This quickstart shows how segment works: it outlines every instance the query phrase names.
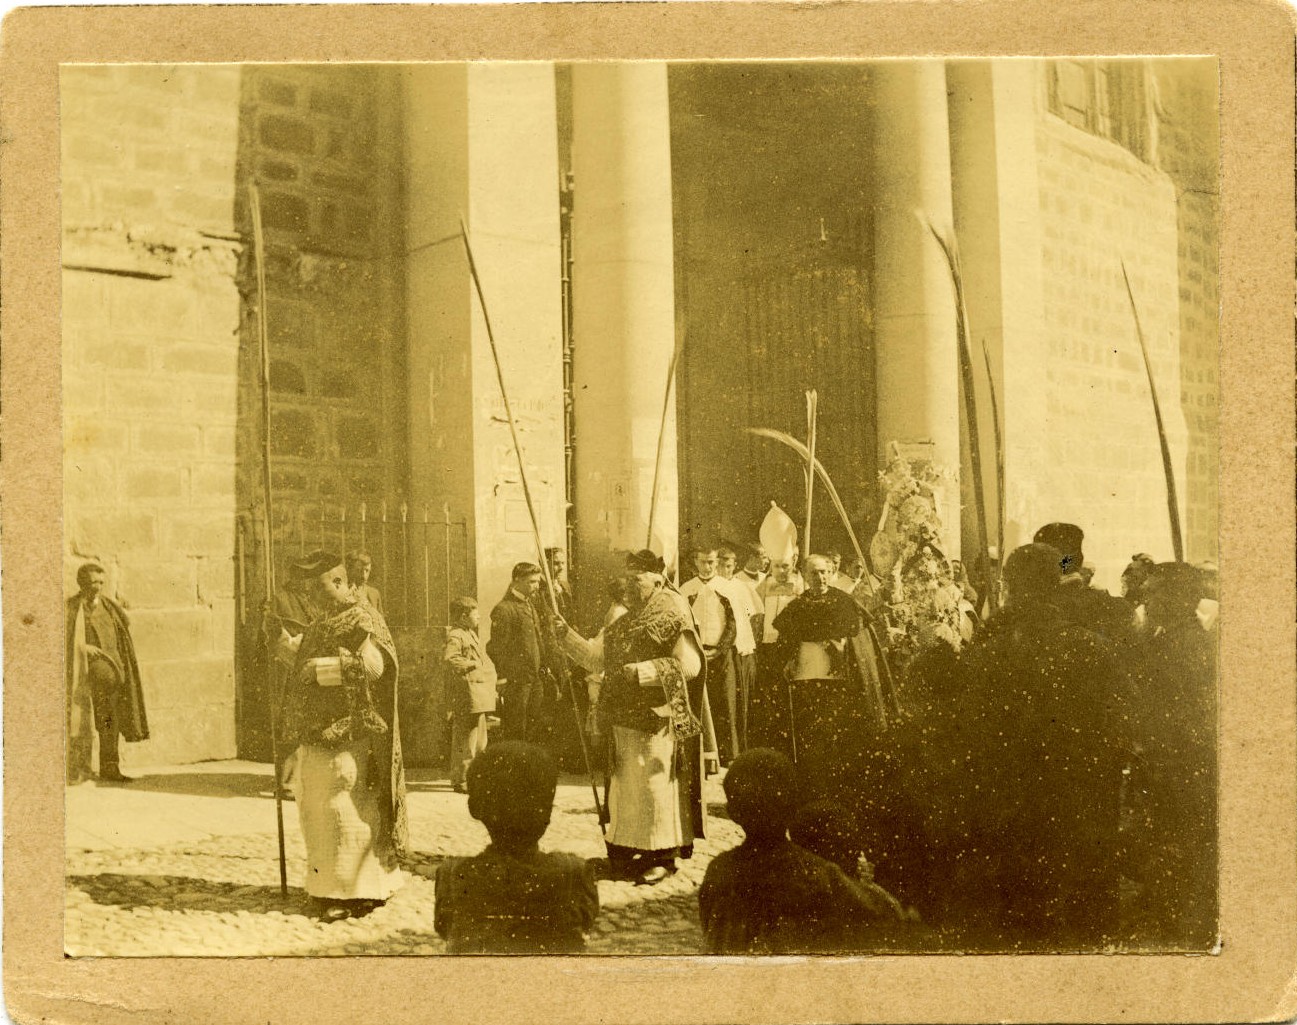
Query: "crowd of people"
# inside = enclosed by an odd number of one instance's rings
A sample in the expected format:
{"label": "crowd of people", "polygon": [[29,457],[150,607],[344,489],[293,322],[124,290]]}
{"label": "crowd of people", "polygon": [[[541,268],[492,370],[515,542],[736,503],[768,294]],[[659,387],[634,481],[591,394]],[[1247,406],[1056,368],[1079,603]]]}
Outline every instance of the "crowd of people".
{"label": "crowd of people", "polygon": [[[1092,586],[1078,526],[1050,523],[1004,561],[992,602],[955,566],[962,622],[954,639],[932,639],[896,666],[885,589],[860,558],[846,564],[832,551],[799,560],[795,546],[697,544],[692,578],[677,586],[653,551],[630,552],[596,629],[578,630],[561,549],[546,550],[546,565],[518,563],[481,642],[479,604],[467,595],[453,603],[441,661],[446,707],[451,723],[450,781],[492,836],[483,854],[445,862],[438,873],[436,928],[454,952],[569,952],[578,950],[599,909],[592,866],[570,855],[540,853],[560,767],[594,772],[609,875],[650,886],[669,877],[707,833],[704,778],[723,769],[728,815],[744,829],[744,842],[712,860],[697,898],[708,952],[722,953],[926,949],[995,950],[1210,949],[1217,931],[1215,575],[1208,569],[1136,555],[1123,576],[1120,598]],[[363,914],[396,891],[407,846],[395,651],[365,559],[317,552],[298,562],[268,621],[281,670],[285,778],[295,793],[308,853],[307,889],[327,919]],[[102,591],[103,569],[89,565],[68,608],[70,667],[92,681],[96,724],[135,740],[144,729],[142,705],[107,696],[100,678],[129,679],[128,633]],[[100,770],[116,772],[113,735]]]}

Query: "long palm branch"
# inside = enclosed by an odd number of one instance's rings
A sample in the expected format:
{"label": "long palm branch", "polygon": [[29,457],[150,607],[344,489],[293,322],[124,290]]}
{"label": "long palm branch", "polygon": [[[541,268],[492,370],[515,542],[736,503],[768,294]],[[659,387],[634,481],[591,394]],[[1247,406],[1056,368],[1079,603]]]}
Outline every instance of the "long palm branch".
{"label": "long palm branch", "polygon": [[1121,267],[1140,345],[1149,386],[1158,435],[1165,477],[1167,505],[1175,561],[1181,562],[1185,560],[1172,458],[1165,429],[1149,354],[1129,278],[1123,259]]}
{"label": "long palm branch", "polygon": [[979,558],[983,588],[989,577],[989,534],[985,504],[985,495],[971,350],[968,334],[968,320],[959,254],[955,240],[942,235],[930,221],[919,215],[941,249],[949,270],[954,290],[958,354],[969,433],[969,445],[977,521],[981,550]]}
{"label": "long palm branch", "polygon": [[[845,506],[827,471],[819,459],[814,458],[814,470],[836,510],[843,526],[847,533],[860,564],[865,568],[865,580],[870,592],[874,591],[872,579],[872,566],[861,545],[852,526]],[[750,427],[746,429],[749,434],[778,441],[792,449],[809,464],[811,460],[811,452],[805,444],[786,432],[768,428]]]}

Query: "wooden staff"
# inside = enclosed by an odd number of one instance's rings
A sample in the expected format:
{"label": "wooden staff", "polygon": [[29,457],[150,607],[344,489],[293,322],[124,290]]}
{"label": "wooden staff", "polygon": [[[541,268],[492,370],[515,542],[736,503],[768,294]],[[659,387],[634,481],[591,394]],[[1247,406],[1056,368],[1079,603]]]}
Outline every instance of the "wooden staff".
{"label": "wooden staff", "polygon": [[1130,304],[1148,381],[1158,434],[1165,479],[1167,503],[1174,557],[1176,562],[1184,561],[1183,544],[1172,458],[1165,429],[1149,354],[1124,260],[1120,264]]}
{"label": "wooden staff", "polygon": [[679,359],[683,346],[683,336],[674,346],[667,373],[655,456],[654,473],[652,481],[645,547],[651,549],[652,545],[658,501],[662,462],[664,453],[666,427],[670,406],[670,399]]}
{"label": "wooden staff", "polygon": [[944,255],[952,280],[955,295],[958,354],[970,440],[969,446],[979,535],[981,550],[979,558],[982,582],[989,580],[989,538],[981,457],[981,450],[971,352],[968,336],[968,325],[962,276],[956,242],[941,235],[929,220],[925,223]]}
{"label": "wooden staff", "polygon": [[[460,233],[474,287],[483,316],[498,383],[518,464],[521,482],[538,555],[538,560],[546,585],[553,613],[557,622],[566,624],[559,611],[556,591],[546,555],[535,506],[525,470],[525,462],[515,420],[507,392],[501,363],[491,324],[482,286],[477,270],[465,221],[460,215]],[[571,679],[560,656],[558,670],[567,686],[577,727],[577,733],[598,816],[601,833],[608,818],[605,806],[600,799],[592,768],[576,695]]]}
{"label": "wooden staff", "polygon": [[[276,593],[273,547],[271,450],[270,441],[270,369],[266,306],[266,284],[264,264],[264,240],[259,195],[255,182],[248,184],[253,233],[257,291],[257,312],[260,365],[262,419],[263,497],[265,512],[265,535],[264,554],[267,607],[272,609]],[[276,816],[281,897],[287,897],[286,852],[278,737],[279,702],[273,648],[276,639],[267,637],[266,670],[270,703],[272,756],[275,780],[274,793]]]}
{"label": "wooden staff", "polygon": [[806,481],[806,512],[803,539],[804,549],[803,566],[812,553],[811,542],[811,532],[816,459],[815,454],[818,413],[817,393],[813,389],[806,392],[808,431]]}

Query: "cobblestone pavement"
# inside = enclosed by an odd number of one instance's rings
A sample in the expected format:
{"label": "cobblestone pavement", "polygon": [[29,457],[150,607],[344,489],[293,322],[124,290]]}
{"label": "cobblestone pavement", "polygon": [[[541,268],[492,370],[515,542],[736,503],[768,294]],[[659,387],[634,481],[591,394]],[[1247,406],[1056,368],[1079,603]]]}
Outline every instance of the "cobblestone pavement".
{"label": "cobblestone pavement", "polygon": [[[453,793],[443,780],[415,779],[409,786],[412,868],[405,886],[386,904],[363,918],[323,924],[313,917],[301,885],[306,856],[291,800],[284,805],[290,895],[280,896],[274,810],[267,767],[228,762],[224,765],[157,771],[121,787],[83,785],[69,789],[65,949],[72,956],[121,955],[150,956],[420,955],[445,951],[433,928],[433,871],[443,857],[476,853],[487,841],[485,830],[467,814],[466,797]],[[600,879],[601,912],[587,943],[591,954],[695,954],[702,948],[696,894],[710,858],[740,841],[742,833],[724,815],[719,782],[710,780],[705,792],[712,813],[708,836],[675,876],[654,887]],[[564,777],[543,847],[598,858],[604,853],[588,785],[576,777]]]}

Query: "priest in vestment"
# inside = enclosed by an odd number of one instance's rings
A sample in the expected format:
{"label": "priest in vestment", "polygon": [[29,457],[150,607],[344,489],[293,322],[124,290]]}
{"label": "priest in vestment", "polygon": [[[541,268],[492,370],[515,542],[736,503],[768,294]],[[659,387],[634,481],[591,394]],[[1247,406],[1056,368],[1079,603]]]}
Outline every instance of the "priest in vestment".
{"label": "priest in vestment", "polygon": [[704,835],[705,812],[702,800],[702,727],[695,710],[703,707],[706,665],[693,622],[679,596],[665,587],[663,560],[647,549],[628,555],[626,582],[627,612],[605,628],[602,647],[604,676],[595,713],[601,736],[606,739],[611,764],[607,806],[610,820],[605,839],[614,873],[651,886],[675,872],[677,858],[691,858],[695,840]]}
{"label": "priest in vestment", "polygon": [[381,615],[349,585],[341,556],[316,551],[296,566],[308,579],[320,613],[298,641],[280,639],[283,645],[296,647],[296,657],[284,699],[284,734],[293,751],[289,769],[307,852],[306,892],[318,902],[322,919],[331,921],[365,914],[391,896],[404,882],[398,859],[405,855],[408,835],[404,776],[397,716],[398,663],[391,635]]}
{"label": "priest in vestment", "polygon": [[805,563],[806,590],[773,619],[787,686],[789,714],[789,742],[794,760],[807,768],[807,783],[827,796],[835,794],[854,770],[862,768],[860,760],[896,714],[895,699],[880,669],[880,656],[857,601],[843,591],[829,585],[834,569],[827,556],[811,555]]}

